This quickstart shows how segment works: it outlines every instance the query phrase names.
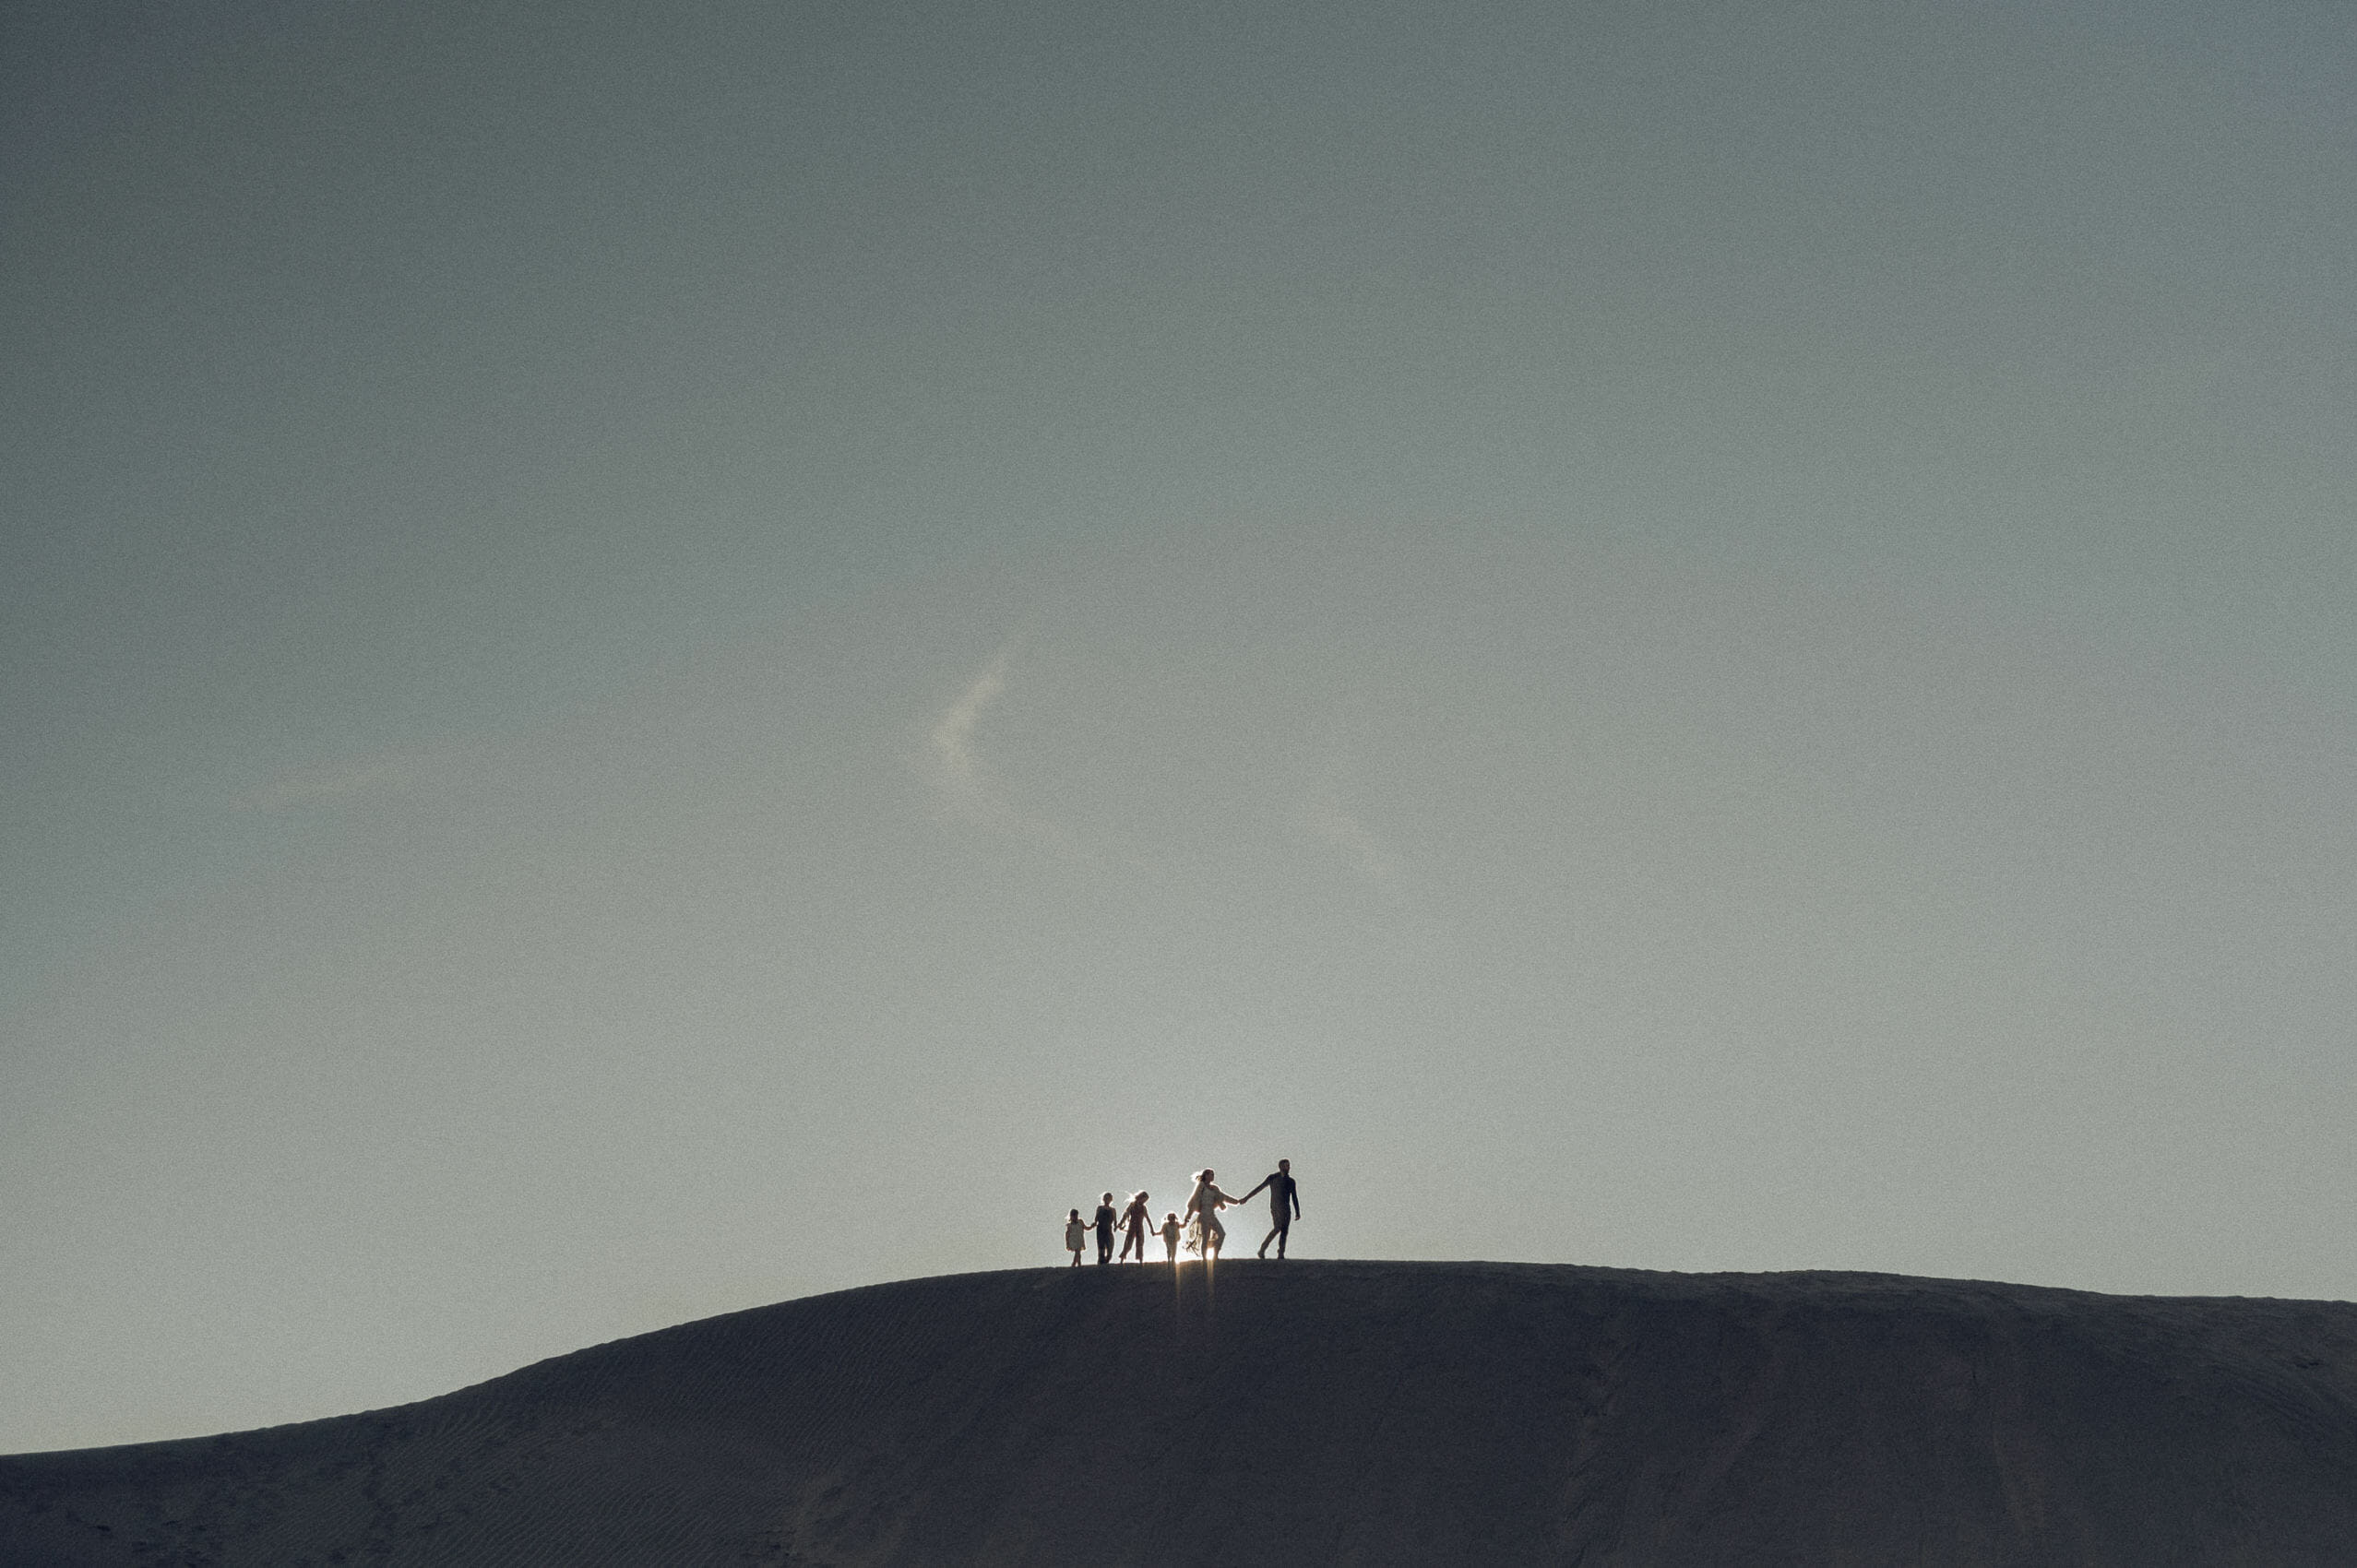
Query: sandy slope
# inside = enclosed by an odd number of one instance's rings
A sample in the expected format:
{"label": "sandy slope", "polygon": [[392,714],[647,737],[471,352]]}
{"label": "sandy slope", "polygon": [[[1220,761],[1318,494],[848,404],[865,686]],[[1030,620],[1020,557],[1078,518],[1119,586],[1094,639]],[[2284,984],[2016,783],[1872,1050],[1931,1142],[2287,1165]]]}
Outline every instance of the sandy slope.
{"label": "sandy slope", "polygon": [[2357,1563],[2357,1305],[2295,1301],[2115,1298],[2018,1287],[1849,1275],[1675,1276],[1558,1266],[1240,1261],[1175,1277],[1168,1268],[1021,1271],[891,1284],[746,1312],[586,1350],[417,1406],[247,1434],[0,1461],[0,1563],[967,1563],[2200,1564]]}

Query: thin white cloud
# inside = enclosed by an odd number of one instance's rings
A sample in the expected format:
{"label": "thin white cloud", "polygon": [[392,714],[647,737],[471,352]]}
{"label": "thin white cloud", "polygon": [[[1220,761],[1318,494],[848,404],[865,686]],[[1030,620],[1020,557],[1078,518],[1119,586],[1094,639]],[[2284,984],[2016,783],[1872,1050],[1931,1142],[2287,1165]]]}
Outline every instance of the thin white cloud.
{"label": "thin white cloud", "polygon": [[356,803],[430,789],[450,783],[469,771],[470,757],[456,749],[390,752],[283,772],[238,798],[240,809],[268,813]]}
{"label": "thin white cloud", "polygon": [[948,816],[999,832],[1028,838],[1065,854],[1079,855],[1082,851],[1069,833],[1020,809],[976,744],[982,720],[1006,691],[1014,644],[1001,650],[937,719],[928,734],[926,770],[939,806]]}
{"label": "thin white cloud", "polygon": [[1315,786],[1305,796],[1302,821],[1312,836],[1339,850],[1363,881],[1388,892],[1398,891],[1402,867],[1398,856],[1347,805],[1338,786],[1328,782]]}
{"label": "thin white cloud", "polygon": [[982,826],[1009,829],[1021,822],[995,778],[975,749],[975,734],[983,715],[1004,692],[1010,650],[1002,650],[938,719],[929,734],[929,774],[943,807],[953,815]]}

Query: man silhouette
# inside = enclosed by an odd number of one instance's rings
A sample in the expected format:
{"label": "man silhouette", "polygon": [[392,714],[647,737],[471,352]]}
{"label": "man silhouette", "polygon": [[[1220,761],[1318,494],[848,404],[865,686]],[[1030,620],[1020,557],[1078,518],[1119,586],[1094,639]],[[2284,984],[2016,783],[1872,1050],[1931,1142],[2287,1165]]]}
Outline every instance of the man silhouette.
{"label": "man silhouette", "polygon": [[1270,1192],[1274,1226],[1260,1245],[1256,1255],[1265,1259],[1270,1241],[1277,1243],[1279,1261],[1283,1261],[1291,1221],[1300,1214],[1296,1182],[1290,1173],[1290,1159],[1280,1159],[1278,1170],[1244,1195],[1245,1202],[1264,1189]]}

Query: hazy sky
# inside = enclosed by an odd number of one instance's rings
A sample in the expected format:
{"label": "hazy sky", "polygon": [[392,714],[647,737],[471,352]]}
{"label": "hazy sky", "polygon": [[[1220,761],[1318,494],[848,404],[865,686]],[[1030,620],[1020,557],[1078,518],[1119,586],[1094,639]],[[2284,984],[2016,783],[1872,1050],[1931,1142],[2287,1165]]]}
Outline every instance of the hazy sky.
{"label": "hazy sky", "polygon": [[2357,16],[2344,3],[895,6],[70,3],[7,7],[0,64],[0,1451],[190,1435],[420,1398],[594,1341],[827,1288],[1061,1260],[1065,1209],[1145,1186],[1159,1215],[1206,1162],[1248,1185],[1284,1154],[1302,1178],[1301,1253],[1975,1276],[2130,1291],[2357,1296]]}

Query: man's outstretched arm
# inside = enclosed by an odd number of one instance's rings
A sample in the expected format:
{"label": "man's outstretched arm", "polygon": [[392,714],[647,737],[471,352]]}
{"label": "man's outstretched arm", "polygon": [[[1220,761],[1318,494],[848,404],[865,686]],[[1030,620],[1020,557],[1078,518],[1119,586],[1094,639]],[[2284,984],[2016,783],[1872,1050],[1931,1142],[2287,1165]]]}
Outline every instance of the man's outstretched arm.
{"label": "man's outstretched arm", "polygon": [[1256,1195],[1260,1191],[1268,1188],[1274,1177],[1266,1179],[1241,1198],[1233,1201],[1244,1202]]}

